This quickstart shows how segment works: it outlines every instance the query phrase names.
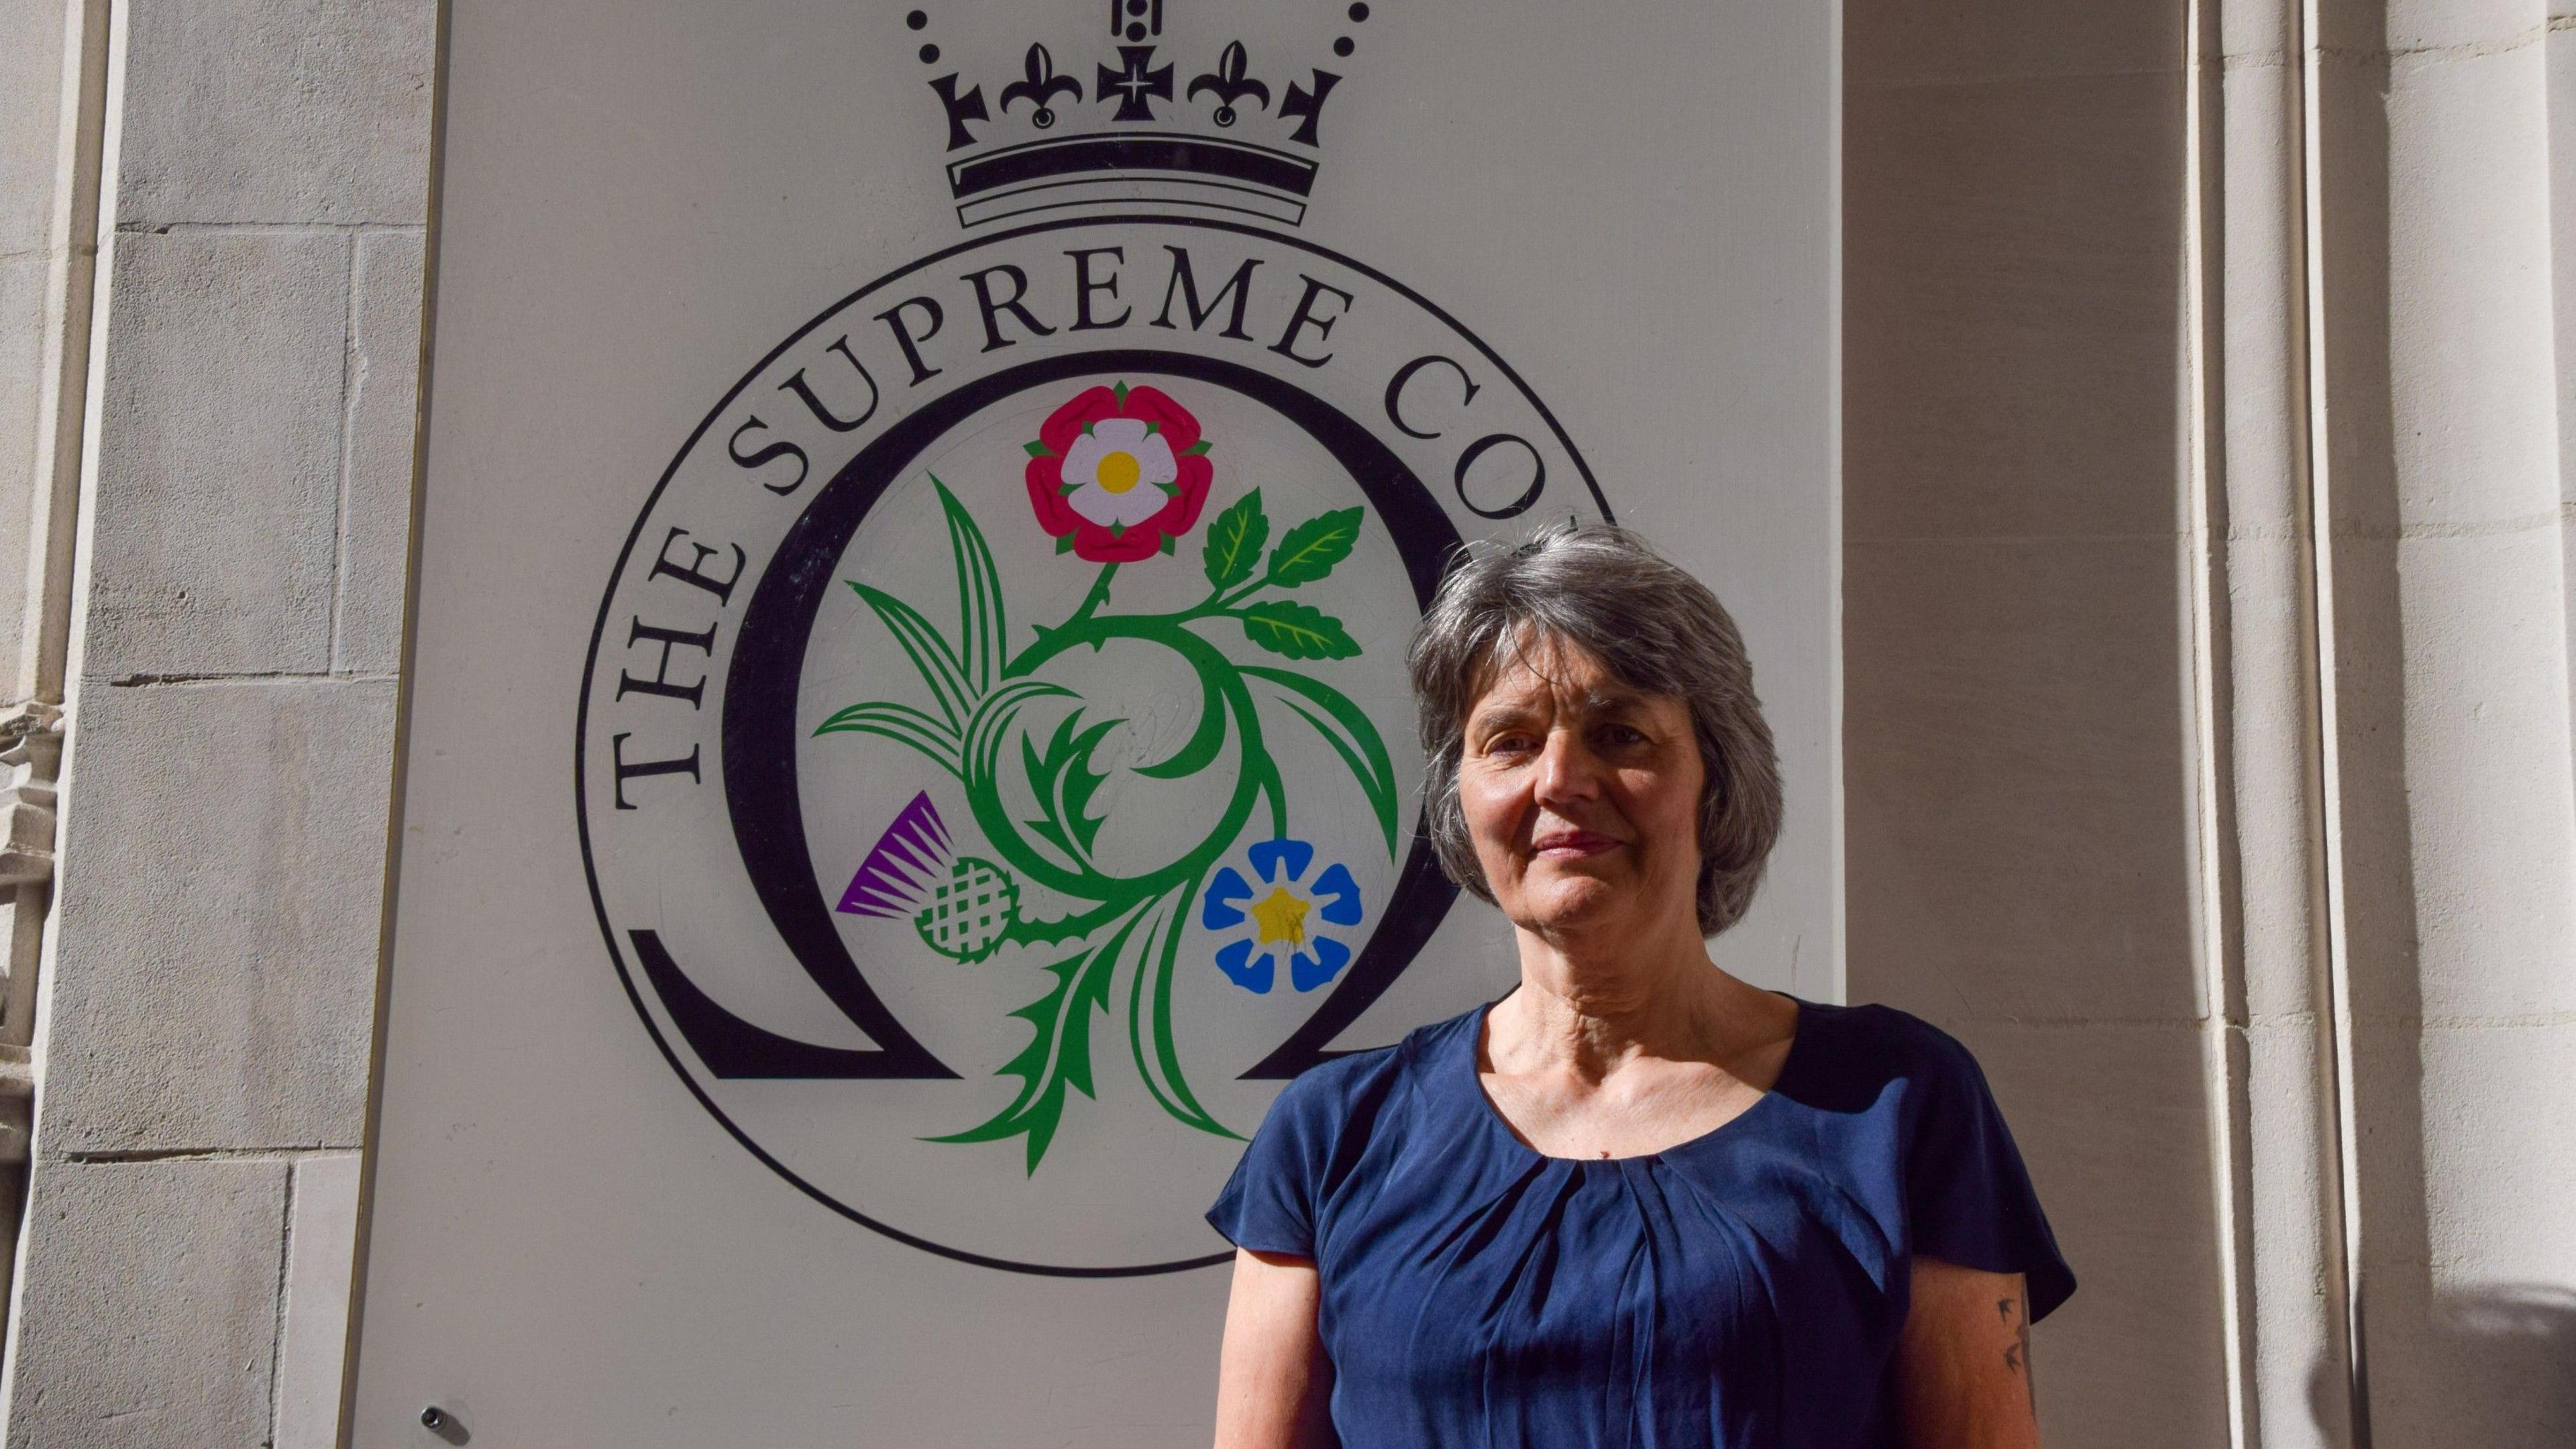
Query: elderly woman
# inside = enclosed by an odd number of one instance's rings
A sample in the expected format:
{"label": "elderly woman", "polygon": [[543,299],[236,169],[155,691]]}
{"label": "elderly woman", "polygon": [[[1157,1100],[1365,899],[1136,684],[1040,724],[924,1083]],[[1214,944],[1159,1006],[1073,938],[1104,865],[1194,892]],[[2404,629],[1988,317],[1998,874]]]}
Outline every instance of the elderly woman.
{"label": "elderly woman", "polygon": [[1781,784],[1737,628],[1709,590],[1620,528],[1558,526],[1514,548],[1471,555],[1444,583],[1411,649],[1434,844],[1457,883],[1499,907],[1515,927],[1520,983],[1498,1001],[1308,1072],[1280,1096],[1208,1217],[1239,1248],[1223,1345],[1217,1438],[1220,1449],[1344,1446],[1726,1446],[1730,1449],[2016,1449],[2037,1444],[2026,1328],[2074,1289],[1980,1069],[1956,1040],[1892,1008],[1826,1006],[1755,988],[1715,967],[1704,944],[1746,911],[1781,819]]}

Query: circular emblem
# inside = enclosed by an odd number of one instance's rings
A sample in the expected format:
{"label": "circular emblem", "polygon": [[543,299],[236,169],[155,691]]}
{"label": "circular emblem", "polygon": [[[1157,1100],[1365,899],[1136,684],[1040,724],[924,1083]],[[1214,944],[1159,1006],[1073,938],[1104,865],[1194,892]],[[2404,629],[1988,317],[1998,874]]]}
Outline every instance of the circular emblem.
{"label": "circular emblem", "polygon": [[1419,955],[1455,899],[1423,840],[1403,646],[1459,540],[1542,516],[1608,516],[1580,456],[1522,381],[1474,336],[1394,280],[1304,241],[1226,222],[1129,217],[1074,220],[992,234],[912,264],[841,300],[783,342],[708,413],[655,487],[610,576],[581,692],[576,767],[582,850],[606,943],[649,1033],[702,1104],[766,1166],[850,1219],[920,1249],[995,1268],[1086,1277],[1172,1271],[1229,1256],[1201,1217],[1281,1083],[1316,1061]]}

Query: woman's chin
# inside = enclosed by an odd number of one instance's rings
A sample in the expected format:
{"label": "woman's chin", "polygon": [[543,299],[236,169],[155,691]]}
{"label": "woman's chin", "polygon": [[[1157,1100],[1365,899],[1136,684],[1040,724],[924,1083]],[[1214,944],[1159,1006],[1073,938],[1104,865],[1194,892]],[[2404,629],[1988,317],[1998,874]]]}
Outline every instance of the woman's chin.
{"label": "woman's chin", "polygon": [[1513,916],[1517,924],[1546,933],[1576,930],[1620,921],[1631,915],[1639,905],[1634,892],[1611,882],[1574,873],[1558,879],[1525,884],[1521,911]]}

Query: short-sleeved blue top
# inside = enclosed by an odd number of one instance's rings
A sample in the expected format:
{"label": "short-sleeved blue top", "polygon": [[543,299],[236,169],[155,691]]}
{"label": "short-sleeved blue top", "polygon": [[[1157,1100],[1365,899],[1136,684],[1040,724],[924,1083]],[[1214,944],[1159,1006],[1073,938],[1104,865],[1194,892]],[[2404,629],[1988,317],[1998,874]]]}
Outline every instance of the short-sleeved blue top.
{"label": "short-sleeved blue top", "polygon": [[1956,1040],[1902,1011],[1802,1002],[1796,1033],[1773,1089],[1742,1114],[1702,1136],[1649,1156],[1599,1160],[1546,1157],[1520,1141],[1484,1096],[1476,1053],[1486,1007],[1414,1031],[1398,1046],[1342,1056],[1297,1078],[1276,1101],[1207,1218],[1237,1246],[1312,1258],[1321,1278],[1320,1333],[1335,1369],[1331,1414],[1344,1448],[1690,1446],[1760,1449],[1893,1449],[1899,1441],[1891,1371],[1916,1254],[1984,1270],[2025,1273],[2032,1320],[2053,1310],[2075,1287],[1978,1065]]}

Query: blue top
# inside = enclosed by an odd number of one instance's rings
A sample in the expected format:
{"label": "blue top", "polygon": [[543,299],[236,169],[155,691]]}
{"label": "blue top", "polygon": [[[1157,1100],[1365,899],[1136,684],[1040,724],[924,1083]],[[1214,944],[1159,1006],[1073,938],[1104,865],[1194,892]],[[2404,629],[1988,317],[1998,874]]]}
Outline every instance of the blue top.
{"label": "blue top", "polygon": [[1983,1270],[2025,1273],[2033,1321],[2055,1308],[2075,1287],[1975,1059],[1953,1038],[1900,1010],[1801,1003],[1796,1033],[1773,1090],[1716,1130],[1659,1153],[1603,1161],[1546,1157],[1520,1141],[1486,1099],[1476,1067],[1484,1007],[1414,1031],[1397,1046],[1342,1056],[1299,1077],[1277,1099],[1207,1218],[1237,1246],[1313,1259],[1321,1279],[1320,1333],[1335,1369],[1331,1416],[1345,1448],[1691,1446],[1761,1449],[1893,1449],[1899,1442],[1891,1372],[1916,1253]]}

